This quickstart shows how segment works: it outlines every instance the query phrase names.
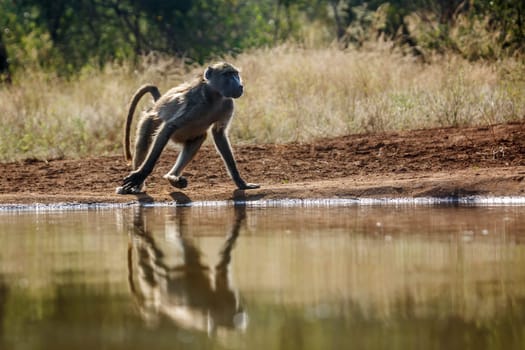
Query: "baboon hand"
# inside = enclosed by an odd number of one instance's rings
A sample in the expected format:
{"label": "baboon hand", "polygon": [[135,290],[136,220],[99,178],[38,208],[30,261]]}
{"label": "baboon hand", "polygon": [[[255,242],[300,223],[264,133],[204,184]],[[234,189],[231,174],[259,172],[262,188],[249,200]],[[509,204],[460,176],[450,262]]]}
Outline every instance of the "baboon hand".
{"label": "baboon hand", "polygon": [[259,184],[249,183],[242,183],[238,185],[238,189],[242,190],[249,189],[255,189],[260,188],[260,186]]}
{"label": "baboon hand", "polygon": [[146,177],[141,171],[132,171],[128,176],[124,178],[122,185],[122,190],[129,193],[133,193],[135,188],[140,188]]}

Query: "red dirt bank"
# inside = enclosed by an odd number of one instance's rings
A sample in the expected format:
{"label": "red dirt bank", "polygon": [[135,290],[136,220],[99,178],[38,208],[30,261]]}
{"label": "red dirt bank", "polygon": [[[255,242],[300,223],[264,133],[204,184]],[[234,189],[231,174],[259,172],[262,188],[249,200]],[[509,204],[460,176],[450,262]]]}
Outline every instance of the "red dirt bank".
{"label": "red dirt bank", "polygon": [[318,140],[309,144],[260,145],[234,146],[240,171],[246,181],[260,183],[261,189],[238,192],[228,176],[221,160],[212,146],[205,146],[185,171],[190,185],[183,191],[173,188],[161,176],[171,168],[176,156],[174,151],[166,151],[147,182],[147,194],[122,196],[113,193],[129,170],[122,156],[103,157],[75,160],[27,161],[0,164],[0,204],[21,204],[67,202],[76,203],[108,203],[140,201],[169,201],[186,202],[199,200],[315,198],[466,196],[472,195],[525,196],[525,124],[515,123],[486,127],[464,128],[445,128],[365,135],[354,135]]}

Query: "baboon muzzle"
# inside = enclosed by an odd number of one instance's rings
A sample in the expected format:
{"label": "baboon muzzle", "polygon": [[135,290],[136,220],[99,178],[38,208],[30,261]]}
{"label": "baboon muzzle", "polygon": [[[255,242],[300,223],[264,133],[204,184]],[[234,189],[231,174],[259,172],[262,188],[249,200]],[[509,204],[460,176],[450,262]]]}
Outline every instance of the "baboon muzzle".
{"label": "baboon muzzle", "polygon": [[234,98],[238,98],[242,96],[243,92],[243,86],[241,85],[233,92],[231,97]]}

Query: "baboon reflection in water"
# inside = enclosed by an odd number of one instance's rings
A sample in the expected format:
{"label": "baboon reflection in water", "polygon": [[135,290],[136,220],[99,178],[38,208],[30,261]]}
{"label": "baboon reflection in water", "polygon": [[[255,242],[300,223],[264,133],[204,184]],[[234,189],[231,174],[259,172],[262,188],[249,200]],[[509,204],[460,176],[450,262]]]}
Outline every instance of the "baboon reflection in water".
{"label": "baboon reflection in water", "polygon": [[[219,329],[244,329],[247,325],[247,316],[239,302],[237,294],[231,287],[228,271],[232,252],[242,224],[245,219],[245,208],[236,207],[234,222],[219,253],[219,261],[212,269],[201,262],[201,251],[193,244],[192,240],[184,236],[184,231],[187,227],[184,223],[184,216],[182,212],[177,214],[175,226],[171,228],[176,232],[166,232],[166,235],[175,238],[169,242],[173,249],[162,249],[150,231],[146,230],[145,209],[138,208],[134,215],[134,223],[130,231],[130,242],[128,250],[128,274],[130,289],[135,298],[142,316],[149,323],[154,325],[164,317],[170,320],[182,328],[206,331],[211,336]],[[167,260],[181,262],[170,265]]]}

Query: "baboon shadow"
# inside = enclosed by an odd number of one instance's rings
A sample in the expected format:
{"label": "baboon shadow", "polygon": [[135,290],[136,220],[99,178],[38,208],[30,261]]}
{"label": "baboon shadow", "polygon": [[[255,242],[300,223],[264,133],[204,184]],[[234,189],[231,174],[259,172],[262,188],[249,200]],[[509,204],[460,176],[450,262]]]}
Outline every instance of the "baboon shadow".
{"label": "baboon shadow", "polygon": [[201,260],[202,253],[184,233],[189,228],[184,222],[184,215],[178,213],[170,232],[164,233],[171,238],[164,243],[170,246],[162,248],[148,229],[145,221],[144,208],[139,207],[135,210],[133,225],[130,230],[130,240],[128,250],[128,280],[131,292],[145,321],[154,326],[165,318],[181,328],[205,331],[211,336],[219,329],[245,329],[247,322],[247,317],[236,293],[231,286],[229,275],[229,268],[232,252],[239,234],[240,228],[246,217],[245,208],[235,208],[235,220],[219,252],[219,262],[213,267],[204,265]]}
{"label": "baboon shadow", "polygon": [[189,197],[184,193],[179,191],[175,191],[170,193],[171,198],[179,204],[188,204],[192,202],[192,199]]}
{"label": "baboon shadow", "polygon": [[264,198],[266,194],[257,193],[253,194],[249,192],[246,192],[246,190],[237,189],[233,191],[232,198],[234,202],[239,203],[252,201],[256,201]]}
{"label": "baboon shadow", "polygon": [[154,202],[154,198],[149,195],[145,192],[139,192],[141,193],[132,194],[136,197],[139,204],[147,204],[152,203]]}

